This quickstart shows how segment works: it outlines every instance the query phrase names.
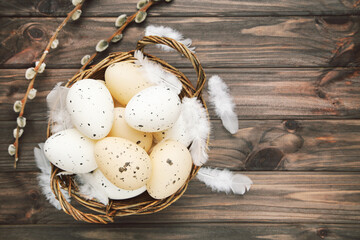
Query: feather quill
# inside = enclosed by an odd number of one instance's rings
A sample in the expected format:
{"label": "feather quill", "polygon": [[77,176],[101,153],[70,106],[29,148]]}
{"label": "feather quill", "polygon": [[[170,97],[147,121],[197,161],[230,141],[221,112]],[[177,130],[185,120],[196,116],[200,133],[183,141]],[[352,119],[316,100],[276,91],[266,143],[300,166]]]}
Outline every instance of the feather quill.
{"label": "feather quill", "polygon": [[[61,206],[59,202],[55,197],[55,196],[52,191],[50,186],[51,172],[51,167],[50,163],[46,157],[44,153],[44,143],[40,143],[38,148],[34,148],[34,153],[35,159],[37,166],[41,171],[42,172],[38,174],[38,179],[39,185],[43,194],[46,198],[53,206],[59,210],[61,210]],[[67,201],[70,202],[70,198],[67,192],[63,190],[61,190],[62,193]]]}
{"label": "feather quill", "polygon": [[49,94],[48,94],[46,99],[49,113],[49,118],[53,121],[53,125],[52,126],[51,131],[53,134],[63,130],[68,129],[73,127],[71,120],[70,114],[67,112],[66,105],[66,98],[69,90],[70,89],[60,85],[63,83],[58,83]]}
{"label": "feather quill", "polygon": [[217,115],[221,118],[223,126],[232,134],[235,134],[239,128],[237,115],[234,111],[235,105],[233,100],[229,92],[228,86],[225,83],[218,75],[214,75],[209,79],[208,84],[209,99],[211,104],[215,107],[215,111]]}
{"label": "feather quill", "polygon": [[208,151],[207,144],[207,139],[209,135],[210,131],[210,123],[207,117],[207,113],[205,109],[201,103],[197,98],[192,98],[184,97],[182,101],[182,115],[185,125],[188,130],[192,143],[190,147],[190,151],[193,161],[196,166],[201,166],[207,162],[208,158],[207,149]]}
{"label": "feather quill", "polygon": [[253,183],[250,178],[244,175],[240,174],[235,174],[230,171],[226,169],[222,170],[209,168],[207,167],[203,167],[198,171],[197,177],[200,181],[204,183],[214,191],[221,192],[238,194],[243,195],[247,191],[249,191]]}
{"label": "feather quill", "polygon": [[149,60],[141,51],[138,50],[134,52],[134,57],[138,60],[135,60],[135,64],[141,67],[148,81],[153,84],[156,85],[164,86],[171,89],[173,91],[178,95],[181,92],[182,88],[182,84],[177,77],[173,74],[165,70],[161,65]]}
{"label": "feather quill", "polygon": [[108,205],[109,201],[108,197],[104,190],[99,187],[92,173],[85,173],[83,174],[77,174],[76,176],[76,180],[79,186],[79,191],[85,198],[90,199],[95,199],[105,205]]}
{"label": "feather quill", "polygon": [[[145,32],[145,36],[153,36],[166,37],[171,38],[185,45],[188,49],[194,53],[195,53],[195,47],[191,47],[192,41],[191,39],[187,38],[185,39],[181,33],[169,27],[159,26],[149,25],[151,26],[146,27]],[[161,44],[157,44],[156,46],[166,52],[175,51],[174,49],[168,46]]]}

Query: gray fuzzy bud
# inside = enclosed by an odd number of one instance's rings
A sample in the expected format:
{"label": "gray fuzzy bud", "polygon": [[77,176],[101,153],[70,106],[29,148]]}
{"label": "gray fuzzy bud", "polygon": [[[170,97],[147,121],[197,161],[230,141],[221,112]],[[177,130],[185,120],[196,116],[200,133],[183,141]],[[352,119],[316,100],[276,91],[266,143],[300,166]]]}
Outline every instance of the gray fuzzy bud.
{"label": "gray fuzzy bud", "polygon": [[[13,131],[13,135],[16,140],[17,129],[16,127]],[[24,131],[23,129],[19,129],[19,139],[21,137]]]}
{"label": "gray fuzzy bud", "polygon": [[33,89],[30,89],[28,96],[28,99],[32,100],[33,99],[36,97],[37,91],[35,88],[31,88]]}
{"label": "gray fuzzy bud", "polygon": [[120,41],[123,37],[123,34],[119,34],[119,35],[114,36],[112,40],[110,41],[114,43],[115,43]]}
{"label": "gray fuzzy bud", "polygon": [[127,19],[127,15],[125,14],[123,14],[119,16],[118,17],[115,22],[115,26],[117,27],[121,27],[126,21]]}
{"label": "gray fuzzy bud", "polygon": [[10,156],[14,156],[16,152],[16,148],[14,144],[10,144],[8,148],[8,152]]}
{"label": "gray fuzzy bud", "polygon": [[22,102],[19,100],[15,101],[15,102],[13,106],[14,113],[15,112],[20,112],[22,107]]}
{"label": "gray fuzzy bud", "polygon": [[72,4],[75,6],[76,6],[82,2],[82,0],[72,0]]}
{"label": "gray fuzzy bud", "polygon": [[137,9],[140,9],[145,6],[148,2],[148,0],[139,0],[137,4]]}
{"label": "gray fuzzy bud", "polygon": [[18,117],[17,120],[17,125],[21,128],[25,127],[26,125],[26,118],[21,116],[22,117]]}
{"label": "gray fuzzy bud", "polygon": [[79,9],[77,10],[72,14],[71,19],[74,21],[78,20],[80,17],[82,13],[83,12]]}
{"label": "gray fuzzy bud", "polygon": [[81,65],[85,65],[87,63],[91,56],[90,55],[86,55],[82,57],[84,58],[81,59]]}
{"label": "gray fuzzy bud", "polygon": [[138,13],[135,18],[135,22],[137,23],[141,23],[145,20],[147,16],[147,12],[142,12],[142,11]]}
{"label": "gray fuzzy bud", "polygon": [[96,47],[96,51],[99,52],[101,52],[107,49],[109,45],[109,43],[105,40],[101,40],[97,43]]}
{"label": "gray fuzzy bud", "polygon": [[32,68],[28,68],[25,73],[25,78],[29,80],[31,80],[36,74],[34,67],[30,67]]}
{"label": "gray fuzzy bud", "polygon": [[[45,63],[42,63],[38,69],[38,73],[43,73],[45,69],[46,65]],[[39,62],[38,60],[35,64],[36,67],[39,63]]]}
{"label": "gray fuzzy bud", "polygon": [[51,49],[56,49],[58,47],[59,41],[60,40],[56,39],[51,43]]}

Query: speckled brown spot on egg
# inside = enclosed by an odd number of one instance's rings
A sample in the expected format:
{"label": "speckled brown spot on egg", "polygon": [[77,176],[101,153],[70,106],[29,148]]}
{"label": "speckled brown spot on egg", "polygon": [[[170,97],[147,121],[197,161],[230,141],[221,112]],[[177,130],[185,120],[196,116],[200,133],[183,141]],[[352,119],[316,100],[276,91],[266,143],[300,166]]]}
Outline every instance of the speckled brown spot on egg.
{"label": "speckled brown spot on egg", "polygon": [[173,166],[173,161],[172,163],[171,159],[167,159],[166,162],[167,163],[171,166],[172,164]]}

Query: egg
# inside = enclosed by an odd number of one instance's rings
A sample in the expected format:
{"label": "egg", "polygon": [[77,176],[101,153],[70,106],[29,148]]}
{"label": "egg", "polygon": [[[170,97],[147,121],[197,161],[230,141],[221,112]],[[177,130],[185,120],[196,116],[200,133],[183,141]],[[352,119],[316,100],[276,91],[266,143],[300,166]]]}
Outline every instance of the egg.
{"label": "egg", "polygon": [[157,132],[165,130],[173,126],[177,120],[180,114],[181,108],[181,103],[179,97],[168,88],[160,86],[153,86],[143,90],[134,96],[130,101],[126,107],[125,112],[125,119],[128,124],[135,129],[146,132]]}
{"label": "egg", "polygon": [[66,106],[71,118],[73,125],[84,135],[92,139],[101,139],[106,137],[111,129],[114,118],[114,104],[110,93],[104,84],[97,80],[89,79],[85,79],[77,82],[69,90],[66,101]]}
{"label": "egg", "polygon": [[94,153],[95,141],[88,138],[75,129],[68,129],[59,132],[53,135],[47,139],[44,145],[44,151],[45,155],[52,164],[63,170],[74,173],[87,173],[92,171],[97,168],[97,166]]}
{"label": "egg", "polygon": [[181,114],[174,125],[174,126],[169,129],[159,132],[157,132],[153,133],[153,136],[157,142],[159,142],[165,139],[168,139],[177,141],[181,143],[186,146],[189,146],[191,142],[191,137],[189,131],[188,131],[184,120]]}
{"label": "egg", "polygon": [[146,150],[147,151],[151,148],[152,144],[152,141],[153,137],[151,133],[147,133],[138,131],[132,128],[126,123],[124,114],[125,112],[125,108],[115,108],[114,111],[114,122],[111,131],[110,131],[108,136],[115,137],[119,137],[127,139],[135,143]]}
{"label": "egg", "polygon": [[144,186],[138,189],[132,190],[125,190],[117,187],[108,180],[99,169],[96,169],[92,174],[94,178],[95,179],[94,184],[96,184],[98,188],[102,189],[108,197],[108,198],[116,200],[122,200],[132,198],[137,196],[141,194],[146,191],[146,186]]}
{"label": "egg", "polygon": [[151,160],[152,164],[152,171],[150,179],[147,183],[147,190],[150,196],[156,199],[162,199],[167,197],[173,194],[181,188],[188,178],[192,167],[192,161],[190,153],[186,147],[182,144],[176,141],[172,140],[166,140],[156,145],[153,149],[150,155]]}
{"label": "egg", "polygon": [[105,74],[105,79],[106,85],[112,95],[118,102],[124,106],[128,103],[133,96],[142,90],[152,85],[146,80],[146,78],[138,67],[132,63],[126,62],[121,62],[119,63],[113,63],[106,69]]}
{"label": "egg", "polygon": [[98,167],[110,182],[119,188],[127,190],[134,190],[143,187],[147,182],[151,173],[151,163],[149,155],[147,154],[145,150],[129,140],[117,137],[107,137],[97,142],[95,146],[95,157]]}

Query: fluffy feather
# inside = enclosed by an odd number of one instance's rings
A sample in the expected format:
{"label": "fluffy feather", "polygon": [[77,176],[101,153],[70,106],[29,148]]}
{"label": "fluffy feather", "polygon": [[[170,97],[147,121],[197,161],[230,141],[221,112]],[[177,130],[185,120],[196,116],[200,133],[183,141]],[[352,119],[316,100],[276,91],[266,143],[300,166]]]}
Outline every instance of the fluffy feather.
{"label": "fluffy feather", "polygon": [[207,117],[207,113],[200,101],[195,98],[184,97],[182,101],[182,116],[184,120],[186,128],[188,130],[192,143],[190,148],[190,152],[192,156],[193,163],[198,166],[205,164],[208,159],[207,146],[206,142],[210,132],[210,123]]}
{"label": "fluffy feather", "polygon": [[[46,157],[44,153],[43,146],[44,148],[44,143],[40,143],[38,148],[34,148],[34,153],[35,159],[37,166],[41,171],[41,172],[38,176],[39,185],[41,189],[42,192],[46,198],[53,206],[59,210],[61,210],[61,207],[59,202],[55,197],[55,196],[52,191],[50,186],[51,172],[51,167],[50,163]],[[61,190],[64,196],[68,202],[70,202],[70,198],[67,192],[63,190]]]}
{"label": "fluffy feather", "polygon": [[[149,25],[151,26],[146,27],[145,32],[145,36],[151,36],[151,35],[155,36],[166,37],[171,38],[185,45],[188,49],[194,53],[195,53],[195,47],[191,47],[192,41],[192,40],[188,38],[184,39],[183,35],[179,32],[169,27],[159,26]],[[168,46],[162,44],[158,44],[155,46],[157,46],[161,49],[168,52],[170,51],[174,51],[174,49]]]}
{"label": "fluffy feather", "polygon": [[173,90],[177,95],[181,92],[182,88],[182,84],[176,76],[169,72],[165,71],[165,69],[163,69],[161,65],[149,60],[141,51],[137,50],[136,52],[135,50],[134,56],[137,60],[135,62],[136,65],[140,66],[143,71],[149,82],[155,85],[158,85],[167,87]]}
{"label": "fluffy feather", "polygon": [[93,199],[93,198],[107,206],[109,200],[106,193],[99,187],[97,186],[96,181],[94,177],[91,173],[86,173],[84,174],[77,174],[76,177],[79,187],[79,192],[83,195],[88,199]]}
{"label": "fluffy feather", "polygon": [[48,95],[46,99],[48,107],[49,113],[49,117],[53,122],[54,123],[51,129],[51,130],[53,134],[63,130],[68,129],[73,127],[71,120],[70,114],[67,112],[66,105],[66,98],[69,90],[70,89],[65,87],[61,86],[61,83],[58,83]]}
{"label": "fluffy feather", "polygon": [[244,175],[240,174],[234,174],[230,171],[226,169],[222,170],[214,169],[203,167],[198,171],[197,177],[200,181],[204,183],[214,191],[221,192],[238,194],[243,195],[247,191],[249,191],[251,186],[253,183],[250,178]]}
{"label": "fluffy feather", "polygon": [[215,107],[215,111],[217,115],[221,118],[223,125],[231,134],[235,134],[239,128],[237,115],[234,111],[235,105],[231,96],[230,95],[228,87],[225,83],[218,75],[214,75],[209,79],[208,84],[208,88],[210,103]]}

